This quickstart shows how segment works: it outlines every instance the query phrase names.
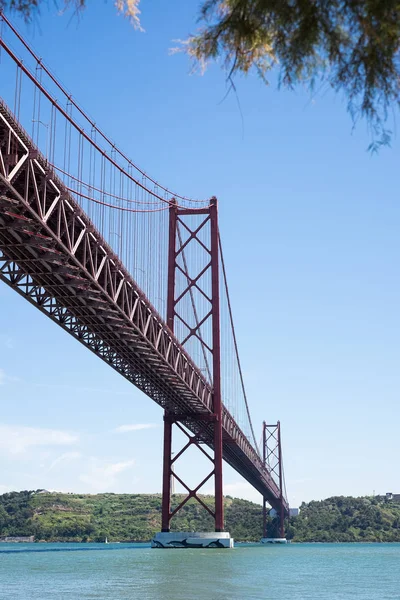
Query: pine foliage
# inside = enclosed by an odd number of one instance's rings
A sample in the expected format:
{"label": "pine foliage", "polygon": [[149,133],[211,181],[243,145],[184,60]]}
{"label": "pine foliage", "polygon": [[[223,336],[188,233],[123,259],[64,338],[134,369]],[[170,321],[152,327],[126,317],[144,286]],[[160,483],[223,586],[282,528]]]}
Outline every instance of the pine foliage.
{"label": "pine foliage", "polygon": [[[300,83],[314,89],[325,84],[344,97],[354,123],[360,118],[365,118],[371,131],[371,149],[376,150],[381,144],[389,144],[391,133],[386,127],[389,111],[399,105],[400,77],[400,1],[395,0],[203,0],[199,14],[200,30],[183,42],[183,48],[194,59],[194,67],[204,69],[210,60],[221,60],[227,71],[227,76],[232,85],[235,74],[256,71],[267,84],[272,69],[276,70],[281,85],[291,88]],[[0,0],[0,8],[20,12],[29,20],[44,0]],[[141,29],[139,5],[144,4],[139,0],[115,0],[114,3],[119,13],[127,17],[137,29]],[[72,7],[79,11],[85,7],[90,0],[60,0],[61,6]]]}

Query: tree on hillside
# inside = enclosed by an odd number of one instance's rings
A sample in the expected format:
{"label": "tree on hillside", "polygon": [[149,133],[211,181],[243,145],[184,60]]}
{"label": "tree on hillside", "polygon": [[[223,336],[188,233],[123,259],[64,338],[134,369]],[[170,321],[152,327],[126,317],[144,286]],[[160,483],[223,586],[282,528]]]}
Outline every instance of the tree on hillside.
{"label": "tree on hillside", "polygon": [[[303,82],[312,88],[325,83],[345,96],[349,112],[355,122],[360,116],[366,119],[371,129],[373,147],[389,142],[390,136],[385,126],[389,110],[399,104],[400,76],[399,48],[400,42],[400,3],[396,0],[203,0],[199,13],[200,30],[183,44],[197,67],[204,68],[209,60],[221,59],[231,83],[234,75],[255,70],[267,84],[271,69],[278,70],[280,84],[290,87]],[[136,27],[140,29],[139,8],[140,0],[115,0],[116,9],[128,17]],[[43,0],[0,0],[0,6],[21,12],[28,18]],[[90,0],[64,0],[64,4],[81,10]]]}

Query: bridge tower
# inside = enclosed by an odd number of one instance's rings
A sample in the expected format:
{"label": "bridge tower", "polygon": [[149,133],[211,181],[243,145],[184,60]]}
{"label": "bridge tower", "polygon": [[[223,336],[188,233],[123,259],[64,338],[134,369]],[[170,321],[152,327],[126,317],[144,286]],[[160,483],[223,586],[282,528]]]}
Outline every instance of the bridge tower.
{"label": "bridge tower", "polygon": [[281,437],[281,429],[279,420],[276,424],[268,425],[264,420],[263,425],[263,462],[265,467],[269,469],[272,476],[278,484],[280,492],[279,505],[277,511],[279,522],[278,536],[273,538],[267,536],[267,515],[266,496],[263,497],[263,534],[262,543],[286,543],[285,532],[285,526],[284,522],[285,514],[284,482],[283,469]]}
{"label": "bridge tower", "polygon": [[[223,485],[222,467],[223,445],[221,381],[219,270],[219,244],[217,199],[213,196],[207,208],[180,208],[174,199],[169,210],[169,238],[167,304],[167,326],[176,335],[184,349],[191,340],[195,339],[204,358],[212,388],[212,414],[164,411],[162,518],[162,530],[152,542],[157,547],[187,546],[198,547],[232,547],[233,541],[224,529]],[[192,497],[214,518],[215,532],[199,533],[171,533],[171,520]],[[193,490],[182,480],[174,466],[177,460],[193,445],[211,461],[211,471]],[[214,480],[214,508],[210,507],[199,497],[198,492],[213,476]],[[186,497],[175,507],[171,509],[171,483],[176,479],[187,491]],[[203,250],[203,261],[195,265],[188,265],[187,254],[189,246],[198,243]],[[180,451],[172,453],[172,439],[173,425],[189,439]],[[212,456],[204,446],[205,433],[213,428],[214,451]],[[197,423],[196,433],[191,435],[185,427],[185,421],[188,417]],[[206,302],[207,309],[199,315],[195,293]],[[186,297],[191,305],[191,322],[183,310],[182,300]],[[186,333],[179,335],[176,326],[177,322],[183,325]],[[183,277],[183,286],[177,287],[177,276]]]}
{"label": "bridge tower", "polygon": [[[271,472],[257,446],[245,392],[218,229],[217,199],[197,200],[173,193],[145,174],[89,117],[0,10],[0,80],[5,82],[0,91],[0,279],[164,409],[164,452],[162,530],[154,540],[154,546],[231,547],[233,541],[224,529],[222,458],[281,513],[281,524],[290,511],[282,492],[282,464],[279,458],[279,471]],[[192,535],[171,533],[171,519],[190,500],[198,501],[213,519],[214,531]],[[188,485],[189,475],[181,471],[180,457],[196,449],[211,467],[197,485]],[[214,479],[215,503],[199,496],[202,487]],[[186,490],[186,496],[178,503],[176,494],[171,500],[171,478]],[[185,436],[182,449],[172,453],[172,433]]]}

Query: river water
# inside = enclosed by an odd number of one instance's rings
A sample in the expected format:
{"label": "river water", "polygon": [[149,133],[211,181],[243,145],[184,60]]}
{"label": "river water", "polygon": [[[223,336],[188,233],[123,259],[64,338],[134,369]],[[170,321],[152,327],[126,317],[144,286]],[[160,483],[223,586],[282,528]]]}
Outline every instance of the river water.
{"label": "river water", "polygon": [[0,600],[66,600],[70,599],[133,600],[192,600],[199,598],[225,600],[351,600],[400,600],[400,544],[291,544],[284,546],[239,545],[233,550],[205,549],[192,549],[151,550],[147,545],[131,544],[2,544],[0,546]]}

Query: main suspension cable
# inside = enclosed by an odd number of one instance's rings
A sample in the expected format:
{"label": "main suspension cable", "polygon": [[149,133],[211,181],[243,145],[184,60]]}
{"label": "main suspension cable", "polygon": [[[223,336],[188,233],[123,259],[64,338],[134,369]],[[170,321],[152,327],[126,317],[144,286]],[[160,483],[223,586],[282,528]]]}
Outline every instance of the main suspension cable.
{"label": "main suspension cable", "polygon": [[252,422],[250,414],[246,391],[245,388],[243,375],[238,349],[237,340],[235,330],[231,305],[229,293],[224,259],[223,256],[221,240],[219,232],[218,233],[218,238],[222,269],[225,288],[226,293],[229,316],[233,337],[234,346],[242,389],[247,413],[251,430],[253,440],[256,451],[259,456],[261,455],[256,439]]}
{"label": "main suspension cable", "polygon": [[[0,9],[0,19],[5,22],[10,29],[41,68],[62,93],[81,115],[104,140],[124,160],[139,173],[154,185],[166,193],[185,202],[194,203],[204,203],[209,201],[207,200],[194,199],[174,193],[167,188],[161,185],[147,174],[128,158],[126,154],[116,147],[114,143],[96,124],[82,108],[78,104],[47,67],[39,56],[35,53],[17,30],[7,18],[4,13]],[[20,64],[17,58],[0,37],[1,44],[4,48],[27,75],[30,76],[28,70]],[[40,85],[39,88],[47,96],[49,100],[55,102],[55,107],[63,112],[60,106],[50,96]],[[163,197],[154,194],[159,200],[163,201]],[[73,123],[78,130],[80,129],[78,125]],[[139,186],[140,183],[131,177]],[[128,173],[123,169],[126,175],[129,177]],[[95,148],[98,145],[94,144]]]}
{"label": "main suspension cable", "polygon": [[[49,165],[55,170],[61,173],[68,178],[72,179],[78,184],[86,188],[91,191],[95,191],[100,193],[108,197],[131,204],[148,205],[153,205],[160,206],[159,202],[144,201],[136,200],[131,200],[115,194],[103,190],[94,186],[83,181],[57,166],[53,164]],[[170,208],[168,206],[164,206],[162,210]]]}

